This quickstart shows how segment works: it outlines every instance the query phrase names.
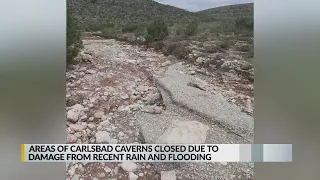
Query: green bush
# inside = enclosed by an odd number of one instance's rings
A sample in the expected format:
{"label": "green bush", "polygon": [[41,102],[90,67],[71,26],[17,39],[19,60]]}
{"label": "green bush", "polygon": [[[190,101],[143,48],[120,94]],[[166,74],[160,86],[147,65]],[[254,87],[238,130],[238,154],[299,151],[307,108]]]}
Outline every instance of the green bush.
{"label": "green bush", "polygon": [[145,37],[145,33],[146,35],[145,31],[146,30],[142,28],[140,29],[141,28],[137,29],[134,33],[135,36],[138,37]]}
{"label": "green bush", "polygon": [[239,51],[244,52],[250,52],[253,47],[252,47],[249,45],[240,45],[242,46],[238,46],[235,48]]}
{"label": "green bush", "polygon": [[253,31],[254,25],[253,18],[241,17],[242,18],[237,18],[235,21],[235,25],[238,29],[242,30],[246,30]]}
{"label": "green bush", "polygon": [[182,34],[182,30],[181,29],[177,29],[176,31],[176,35],[179,36]]}
{"label": "green bush", "polygon": [[188,36],[192,36],[196,34],[198,30],[199,25],[196,21],[192,21],[194,22],[189,23],[185,31],[185,35]]}
{"label": "green bush", "polygon": [[204,52],[207,53],[217,53],[219,50],[220,49],[215,46],[207,46],[204,48]]}
{"label": "green bush", "polygon": [[168,43],[165,48],[166,55],[167,54],[169,55],[172,54],[175,49],[180,45],[176,43]]}
{"label": "green bush", "polygon": [[172,53],[176,58],[181,59],[186,59],[191,52],[187,47],[183,46],[178,46]]}
{"label": "green bush", "polygon": [[115,27],[115,24],[114,23],[106,22],[107,23],[95,24],[91,24],[88,29],[90,30],[88,31],[94,32],[101,31],[107,28],[111,28]]}
{"label": "green bush", "polygon": [[109,27],[105,28],[102,30],[102,34],[107,38],[116,38],[118,34],[119,36],[120,32],[120,28],[119,28],[115,26],[113,27]]}
{"label": "green bush", "polygon": [[67,49],[67,55],[66,60],[67,58],[67,63],[70,63],[73,59],[78,53],[81,46],[80,32],[78,29],[76,22],[72,19],[72,15],[70,10],[68,8],[67,13],[67,45],[66,43]]}
{"label": "green bush", "polygon": [[139,26],[136,24],[127,24],[129,25],[124,25],[126,26],[122,27],[122,32],[124,33],[128,33],[133,32],[137,30],[138,30]]}
{"label": "green bush", "polygon": [[152,23],[148,25],[147,30],[147,35],[146,40],[149,42],[156,41],[160,41],[165,39],[169,34],[168,26],[166,24],[163,20],[155,20],[157,21],[153,21]]}
{"label": "green bush", "polygon": [[165,45],[162,41],[159,41],[154,43],[153,42],[152,47],[155,48],[153,49],[157,51],[163,49]]}

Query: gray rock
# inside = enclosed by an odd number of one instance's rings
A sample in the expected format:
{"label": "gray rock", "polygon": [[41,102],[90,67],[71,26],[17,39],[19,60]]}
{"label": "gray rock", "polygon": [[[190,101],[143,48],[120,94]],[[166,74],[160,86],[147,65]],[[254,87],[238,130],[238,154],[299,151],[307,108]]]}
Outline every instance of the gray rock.
{"label": "gray rock", "polygon": [[87,67],[82,67],[78,70],[81,71],[86,71],[87,69]]}
{"label": "gray rock", "polygon": [[[173,124],[171,123],[176,121],[181,122],[188,122],[193,120],[188,118],[179,116],[173,115],[168,114],[165,112],[161,114],[155,114],[139,112],[136,115],[137,120],[140,127],[140,135],[140,140],[144,143],[148,143],[150,144],[157,143],[160,141],[171,141],[178,140],[176,139],[170,139],[170,134],[174,134],[179,132],[180,131],[183,133],[183,137],[179,136],[175,137],[179,139],[180,140],[184,138],[189,135],[185,135],[184,133],[188,133],[189,130],[180,130],[179,126],[179,122],[177,127]],[[197,135],[196,137],[200,137],[201,139],[201,135]],[[180,128],[184,126],[180,124]],[[161,137],[162,139],[158,138]]]}
{"label": "gray rock", "polygon": [[69,180],[79,180],[80,179],[80,175],[77,174],[73,175],[73,177]]}
{"label": "gray rock", "polygon": [[128,100],[129,98],[130,97],[126,94],[122,94],[121,93],[120,98],[124,100]]}
{"label": "gray rock", "polygon": [[196,72],[192,70],[193,71],[189,71],[190,76],[191,75],[195,75],[196,73]]}
{"label": "gray rock", "polygon": [[95,74],[97,72],[94,70],[87,70],[87,73],[91,74]]}
{"label": "gray rock", "polygon": [[77,141],[77,137],[75,135],[69,134],[67,136],[67,143],[76,143]]}
{"label": "gray rock", "polygon": [[71,107],[71,108],[67,113],[67,119],[73,122],[77,122],[81,116],[84,110],[84,107],[83,106],[79,104],[75,104],[75,105]]}
{"label": "gray rock", "polygon": [[245,113],[241,111],[239,107],[231,103],[229,103],[225,97],[218,93],[213,93],[205,91],[200,90],[200,89],[188,86],[188,85],[192,80],[192,76],[184,74],[179,73],[182,67],[177,64],[169,67],[166,73],[163,77],[157,78],[156,79],[157,84],[161,91],[162,95],[167,94],[168,98],[164,98],[165,104],[173,103],[200,116],[205,118],[209,121],[217,123],[222,127],[236,133],[250,141],[253,140],[253,129],[254,121],[252,117]]}
{"label": "gray rock", "polygon": [[104,169],[106,173],[109,173],[113,170],[111,168],[107,167],[104,168]]}
{"label": "gray rock", "polygon": [[120,131],[117,136],[119,137],[119,138],[124,136],[125,134],[121,131]]}
{"label": "gray rock", "polygon": [[161,64],[162,68],[163,67],[167,66],[171,64],[171,61],[167,61]]}
{"label": "gray rock", "polygon": [[71,130],[78,132],[83,130],[85,127],[83,125],[77,124],[72,124],[69,126]]}
{"label": "gray rock", "polygon": [[91,123],[89,125],[88,123],[88,128],[93,129],[97,128],[96,127],[96,125]]}
{"label": "gray rock", "polygon": [[205,58],[203,57],[198,57],[196,60],[196,64],[201,64],[205,62]]}
{"label": "gray rock", "polygon": [[140,111],[153,114],[158,114],[162,113],[162,108],[158,106],[147,106],[145,107]]}
{"label": "gray rock", "polygon": [[110,124],[109,120],[106,120],[102,122],[101,121],[100,126],[103,128],[107,128],[111,125]]}
{"label": "gray rock", "polygon": [[136,111],[140,109],[141,107],[141,105],[139,104],[132,104],[128,106],[131,110]]}
{"label": "gray rock", "polygon": [[219,162],[223,165],[225,166],[229,163],[226,162]]}
{"label": "gray rock", "polygon": [[120,106],[118,109],[118,111],[123,112],[130,112],[130,110],[131,110],[129,106]]}
{"label": "gray rock", "polygon": [[97,177],[102,178],[104,178],[106,176],[105,173],[101,172],[102,173],[98,173],[97,176]]}
{"label": "gray rock", "polygon": [[150,94],[147,98],[146,104],[147,103],[149,105],[153,105],[162,101],[162,98],[160,93],[156,93],[154,94]]}
{"label": "gray rock", "polygon": [[168,61],[174,61],[178,59],[175,57],[176,56],[170,55],[167,57]]}
{"label": "gray rock", "polygon": [[208,85],[206,82],[198,78],[192,78],[188,84],[187,82],[187,85],[193,87],[197,88],[201,90],[206,90]]}
{"label": "gray rock", "polygon": [[173,169],[172,171],[161,171],[161,180],[176,180],[176,173]]}
{"label": "gray rock", "polygon": [[249,70],[253,68],[253,65],[250,63],[246,62],[242,62],[240,68],[244,70]]}
{"label": "gray rock", "polygon": [[130,180],[134,180],[138,179],[138,176],[132,172],[129,172],[129,177],[128,175],[129,179]]}
{"label": "gray rock", "polygon": [[210,128],[208,126],[196,121],[184,121],[174,120],[172,123],[159,139],[156,142],[160,144],[200,144],[205,142],[206,140],[207,132]]}
{"label": "gray rock", "polygon": [[221,66],[221,69],[228,71],[232,69],[233,69],[233,64],[231,63],[233,62],[228,61],[224,62]]}
{"label": "gray rock", "polygon": [[137,165],[134,163],[129,161],[125,161],[127,162],[124,162],[120,165],[122,169],[128,172],[132,172],[136,170],[137,169]]}
{"label": "gray rock", "polygon": [[92,62],[94,58],[90,55],[88,54],[83,53],[85,52],[81,52],[80,54],[83,61],[85,61]]}
{"label": "gray rock", "polygon": [[94,117],[97,118],[101,119],[104,115],[104,112],[102,111],[97,111],[96,113],[95,111]]}
{"label": "gray rock", "polygon": [[98,143],[108,143],[110,140],[110,134],[108,132],[104,131],[97,131],[95,135],[96,141]]}

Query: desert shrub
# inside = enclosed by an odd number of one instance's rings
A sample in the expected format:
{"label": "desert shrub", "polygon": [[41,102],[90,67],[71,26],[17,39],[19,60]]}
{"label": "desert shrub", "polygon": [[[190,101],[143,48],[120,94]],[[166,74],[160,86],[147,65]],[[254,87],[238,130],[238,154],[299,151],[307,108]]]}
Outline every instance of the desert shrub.
{"label": "desert shrub", "polygon": [[101,31],[105,29],[110,28],[116,27],[115,26],[115,24],[110,22],[106,22],[104,23],[100,23],[102,24],[98,23],[89,25],[88,29],[90,29],[88,30],[92,32]]}
{"label": "desert shrub", "polygon": [[134,35],[137,37],[145,37],[146,36],[145,29],[141,28],[140,30],[140,28],[134,32]]}
{"label": "desert shrub", "polygon": [[152,47],[155,48],[153,49],[157,51],[163,49],[165,45],[164,42],[160,41],[156,42],[155,41],[152,45]]}
{"label": "desert shrub", "polygon": [[237,40],[241,41],[245,41],[251,44],[253,43],[253,39],[252,41],[251,37],[245,36],[239,36],[238,35]]}
{"label": "desert shrub", "polygon": [[220,52],[224,52],[230,48],[234,45],[234,41],[229,39],[224,39],[222,40],[218,43],[216,45],[217,50]]}
{"label": "desert shrub", "polygon": [[165,50],[165,54],[168,55],[172,54],[175,49],[179,46],[177,43],[168,43],[167,45],[166,43]]}
{"label": "desert shrub", "polygon": [[122,28],[122,32],[124,33],[128,33],[133,32],[137,30],[138,30],[139,26],[136,24],[128,24],[123,27]]}
{"label": "desert shrub", "polygon": [[254,25],[253,18],[244,17],[240,17],[239,19],[239,17],[235,20],[235,24],[236,28],[238,28],[240,30],[244,30],[253,31]]}
{"label": "desert shrub", "polygon": [[242,46],[237,46],[236,50],[237,49],[238,51],[247,52],[248,52],[253,48],[249,45],[240,45]]}
{"label": "desert shrub", "polygon": [[212,32],[220,34],[225,34],[234,32],[235,28],[235,27],[233,23],[229,21],[230,22],[223,21],[219,21],[221,22],[218,22],[216,26],[215,31]]}
{"label": "desert shrub", "polygon": [[120,28],[116,27],[118,26],[112,26],[114,27],[109,27],[105,28],[102,30],[102,34],[107,38],[113,38],[118,37],[116,36],[120,34]]}
{"label": "desert shrub", "polygon": [[187,47],[183,46],[179,46],[177,47],[176,47],[172,53],[176,58],[181,59],[186,59],[191,52]]}
{"label": "desert shrub", "polygon": [[176,58],[181,59],[185,59],[191,52],[187,47],[188,42],[179,41],[181,42],[168,42],[164,48],[163,47],[163,51],[164,55],[168,56],[169,55],[174,55]]}
{"label": "desert shrub", "polygon": [[204,48],[204,52],[207,53],[216,53],[220,50],[215,46],[207,46],[205,47]]}
{"label": "desert shrub", "polygon": [[67,58],[67,63],[70,63],[75,56],[77,56],[78,53],[81,46],[80,32],[76,23],[72,18],[72,13],[68,8],[67,10],[67,48],[67,55],[66,60]]}
{"label": "desert shrub", "polygon": [[226,49],[230,48],[230,44],[228,42],[224,41],[225,42],[221,42],[216,45],[221,49]]}
{"label": "desert shrub", "polygon": [[254,58],[254,48],[249,48],[251,49],[244,54],[244,58],[249,59],[248,61],[249,61]]}
{"label": "desert shrub", "polygon": [[181,29],[177,29],[176,32],[177,37],[178,36],[182,35],[182,30]]}
{"label": "desert shrub", "polygon": [[146,40],[149,42],[153,41],[157,41],[165,39],[169,34],[168,27],[164,21],[162,20],[156,20],[149,24],[147,28],[147,35]]}
{"label": "desert shrub", "polygon": [[185,31],[185,35],[188,36],[192,36],[196,34],[198,30],[199,25],[198,22],[194,21],[188,24],[186,29]]}

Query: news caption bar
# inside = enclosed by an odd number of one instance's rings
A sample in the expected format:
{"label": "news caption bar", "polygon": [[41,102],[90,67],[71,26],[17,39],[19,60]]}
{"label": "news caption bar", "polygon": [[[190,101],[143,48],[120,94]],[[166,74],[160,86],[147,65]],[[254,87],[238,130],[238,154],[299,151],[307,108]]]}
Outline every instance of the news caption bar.
{"label": "news caption bar", "polygon": [[21,144],[21,162],[122,162],[126,161],[139,162],[292,162],[292,144]]}

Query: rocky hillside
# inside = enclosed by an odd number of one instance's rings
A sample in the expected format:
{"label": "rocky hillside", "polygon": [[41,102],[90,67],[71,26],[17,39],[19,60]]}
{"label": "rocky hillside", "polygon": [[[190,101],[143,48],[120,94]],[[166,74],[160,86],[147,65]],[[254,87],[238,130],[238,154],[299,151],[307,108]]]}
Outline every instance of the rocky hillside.
{"label": "rocky hillside", "polygon": [[213,18],[217,20],[226,19],[233,19],[238,17],[242,17],[253,18],[253,10],[254,8],[253,3],[247,3],[245,4],[241,4],[225,6],[218,7],[205,10],[197,12],[196,14],[200,16],[208,17]]}
{"label": "rocky hillside", "polygon": [[160,17],[168,22],[174,22],[187,21],[195,18],[194,13],[189,12],[185,10],[175,7],[158,3],[152,0],[68,0],[68,6],[72,9],[74,13],[74,17],[78,20],[83,27],[89,24],[98,23],[103,23],[110,22],[119,24],[136,23],[144,23],[155,19],[156,18]]}
{"label": "rocky hillside", "polygon": [[[222,62],[224,68],[230,67],[233,63],[215,58],[198,58],[194,64],[185,63],[171,56],[166,56],[158,52],[111,39],[96,37],[87,32],[82,42],[84,46],[76,58],[77,63],[73,65],[66,73],[67,125],[67,142],[81,144],[171,144],[212,144],[216,143],[227,144],[242,144],[253,143],[253,117],[246,113],[253,113],[253,85],[232,72],[207,71],[197,64],[207,61],[212,65]],[[107,163],[66,163],[66,170],[67,180],[93,179],[98,180],[213,180],[219,179],[238,180],[253,180],[253,163],[231,163],[227,162],[207,163],[167,163],[109,162]]]}

